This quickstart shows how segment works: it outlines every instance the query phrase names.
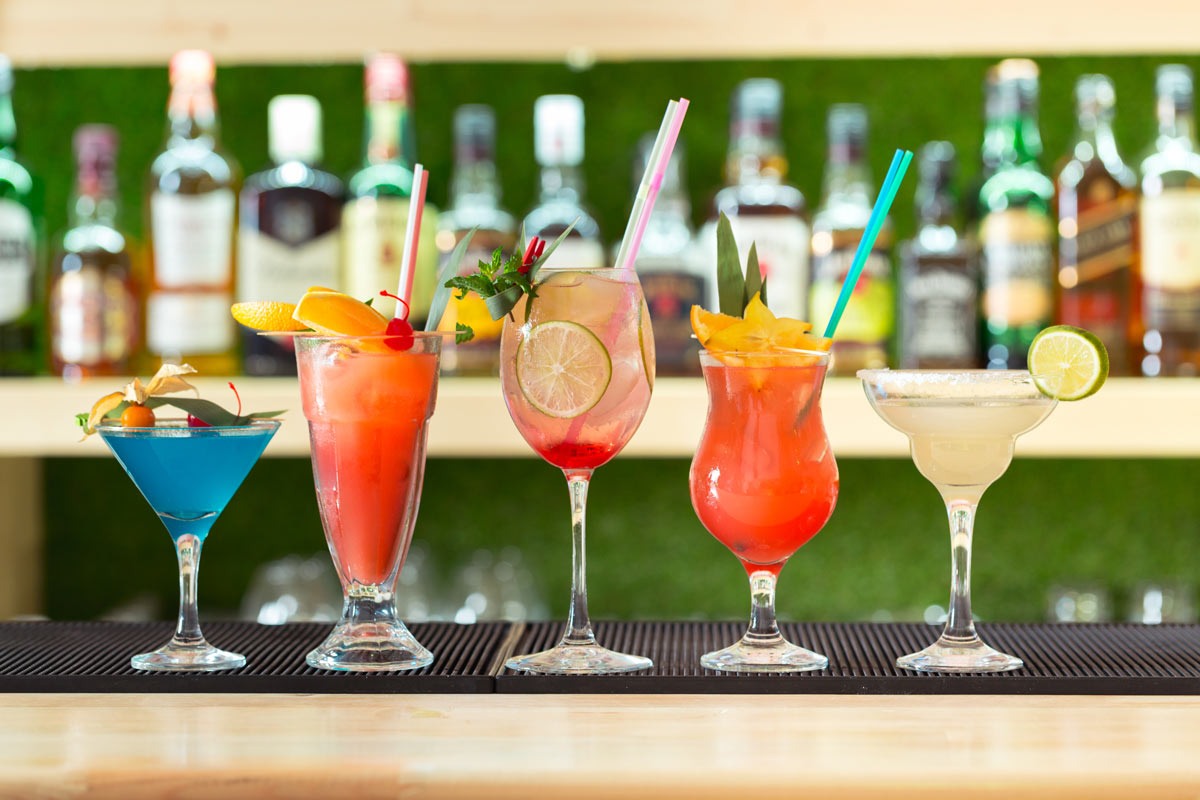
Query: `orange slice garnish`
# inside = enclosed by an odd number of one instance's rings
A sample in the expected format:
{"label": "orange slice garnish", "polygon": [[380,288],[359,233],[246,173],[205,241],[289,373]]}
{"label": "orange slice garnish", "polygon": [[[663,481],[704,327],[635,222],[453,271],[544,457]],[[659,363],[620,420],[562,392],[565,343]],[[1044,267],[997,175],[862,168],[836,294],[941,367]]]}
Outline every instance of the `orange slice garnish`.
{"label": "orange slice garnish", "polygon": [[296,308],[295,304],[271,301],[235,303],[231,307],[231,314],[237,322],[253,330],[259,331],[286,332],[303,330],[305,326],[293,318]]}
{"label": "orange slice garnish", "polygon": [[690,318],[694,333],[702,346],[706,346],[710,338],[716,333],[740,321],[737,317],[708,311],[697,305],[693,305],[691,311]]}
{"label": "orange slice garnish", "polygon": [[293,319],[302,325],[327,335],[366,336],[385,334],[388,322],[387,318],[365,303],[346,294],[328,291],[310,291],[305,294],[295,308]]}

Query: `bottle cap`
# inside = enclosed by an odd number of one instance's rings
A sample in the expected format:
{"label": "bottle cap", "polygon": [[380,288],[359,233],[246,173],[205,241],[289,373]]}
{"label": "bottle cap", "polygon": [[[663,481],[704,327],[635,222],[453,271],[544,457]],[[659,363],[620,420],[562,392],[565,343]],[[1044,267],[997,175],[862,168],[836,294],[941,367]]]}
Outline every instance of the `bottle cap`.
{"label": "bottle cap", "polygon": [[115,171],[119,137],[117,130],[109,125],[90,124],[80,126],[75,130],[72,142],[77,164],[77,189],[82,194],[107,194],[115,190]]}
{"label": "bottle cap", "polygon": [[269,150],[271,160],[277,164],[295,160],[308,164],[319,163],[323,155],[321,128],[322,116],[320,104],[316,98],[308,95],[280,95],[272,98],[268,105]]}
{"label": "bottle cap", "polygon": [[1036,112],[1038,100],[1038,79],[1039,71],[1036,63],[1028,59],[1005,59],[994,66],[995,90],[994,101],[990,113],[1000,117],[1022,114],[1032,114]]}
{"label": "bottle cap", "polygon": [[1193,74],[1190,68],[1184,65],[1173,64],[1159,66],[1156,72],[1156,90],[1159,95],[1168,95],[1174,97],[1191,97],[1193,89]]}
{"label": "bottle cap", "polygon": [[954,209],[953,184],[956,171],[956,154],[953,145],[946,141],[931,141],[921,147],[917,160],[918,168],[918,183],[914,199],[919,219],[940,218],[953,215]]}
{"label": "bottle cap", "polygon": [[198,83],[211,84],[215,81],[215,63],[211,54],[202,50],[182,50],[175,53],[170,62],[169,72],[171,85]]}
{"label": "bottle cap", "polygon": [[4,54],[0,54],[0,93],[7,93],[11,91],[13,87],[13,76],[11,62],[9,58]]}
{"label": "bottle cap", "polygon": [[494,160],[494,147],[496,131],[495,114],[490,106],[479,104],[459,106],[455,111],[453,125],[455,141],[455,157],[457,163],[475,163]]}
{"label": "bottle cap", "polygon": [[535,158],[541,166],[577,166],[582,163],[584,155],[584,107],[581,98],[571,95],[543,95],[535,101],[534,116],[535,138]]}
{"label": "bottle cap", "polygon": [[1084,74],[1077,80],[1075,88],[1077,111],[1078,115],[1088,115],[1098,117],[1112,110],[1115,105],[1115,89],[1111,78],[1102,74]]}
{"label": "bottle cap", "polygon": [[828,111],[827,122],[827,132],[830,162],[839,163],[847,163],[861,159],[865,153],[867,140],[868,120],[866,108],[859,104],[843,104],[833,104]]}
{"label": "bottle cap", "polygon": [[782,112],[783,92],[781,84],[776,80],[764,78],[756,78],[743,81],[736,87],[731,98],[731,139],[737,141],[744,137],[773,138],[778,135],[780,118]]}
{"label": "bottle cap", "polygon": [[409,77],[407,65],[398,55],[391,53],[375,53],[367,58],[364,75],[366,101],[407,101],[409,93]]}

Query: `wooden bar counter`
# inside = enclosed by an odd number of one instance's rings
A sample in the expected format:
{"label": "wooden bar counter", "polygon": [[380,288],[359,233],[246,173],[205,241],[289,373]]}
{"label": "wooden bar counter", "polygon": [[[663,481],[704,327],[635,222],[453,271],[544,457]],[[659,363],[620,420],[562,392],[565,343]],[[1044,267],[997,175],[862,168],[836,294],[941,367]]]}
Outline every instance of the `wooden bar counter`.
{"label": "wooden bar counter", "polygon": [[1196,798],[1200,792],[1200,697],[1023,696],[443,695],[188,695],[0,694],[0,798],[322,798],[590,798],[877,797]]}

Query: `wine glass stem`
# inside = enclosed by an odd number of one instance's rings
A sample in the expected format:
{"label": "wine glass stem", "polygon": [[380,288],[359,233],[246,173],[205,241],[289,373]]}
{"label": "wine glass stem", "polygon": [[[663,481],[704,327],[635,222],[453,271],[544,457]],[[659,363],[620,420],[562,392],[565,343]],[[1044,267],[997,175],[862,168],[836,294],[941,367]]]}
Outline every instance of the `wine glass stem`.
{"label": "wine glass stem", "polygon": [[952,557],[952,584],[946,625],[941,638],[959,641],[966,640],[973,641],[977,639],[972,617],[970,593],[971,559],[973,524],[977,503],[967,500],[948,500],[947,507],[951,535]]}
{"label": "wine glass stem", "polygon": [[174,646],[194,647],[203,644],[204,640],[199,624],[197,602],[197,590],[198,570],[203,540],[195,535],[185,534],[175,540],[180,574],[180,603],[177,627],[172,642]]}
{"label": "wine glass stem", "polygon": [[755,644],[769,644],[780,641],[781,637],[776,618],[775,605],[776,575],[766,570],[757,570],[750,574],[750,586],[752,603],[750,624],[744,639]]}
{"label": "wine glass stem", "polygon": [[572,577],[571,600],[566,629],[561,643],[571,645],[591,645],[596,642],[591,627],[587,608],[585,537],[586,502],[591,470],[563,470],[567,479],[571,503],[572,531]]}

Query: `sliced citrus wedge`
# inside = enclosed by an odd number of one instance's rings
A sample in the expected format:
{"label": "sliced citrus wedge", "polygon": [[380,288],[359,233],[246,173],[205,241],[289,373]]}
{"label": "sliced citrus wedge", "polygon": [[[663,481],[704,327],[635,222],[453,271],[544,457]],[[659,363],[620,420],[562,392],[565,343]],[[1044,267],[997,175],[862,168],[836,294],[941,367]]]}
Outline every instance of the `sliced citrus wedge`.
{"label": "sliced citrus wedge", "polygon": [[286,332],[303,330],[305,326],[293,318],[296,308],[296,304],[270,301],[236,303],[231,306],[231,314],[237,322],[255,331]]}
{"label": "sliced citrus wedge", "polygon": [[1043,394],[1064,401],[1080,400],[1097,392],[1106,380],[1109,368],[1108,354],[1102,342],[1090,331],[1070,326],[1061,325],[1047,328],[1035,336],[1028,353],[1028,363],[1035,382]]}
{"label": "sliced citrus wedge", "polygon": [[388,322],[387,318],[365,303],[348,295],[337,292],[309,291],[302,297],[293,314],[295,321],[320,333],[332,335],[355,336],[366,336],[385,334]]}
{"label": "sliced citrus wedge", "polygon": [[599,402],[611,381],[612,365],[610,354],[598,337],[583,325],[568,321],[554,320],[535,325],[518,346],[515,359],[517,381],[524,396],[537,411],[556,418],[573,418],[587,412]]}
{"label": "sliced citrus wedge", "polygon": [[690,314],[690,318],[694,333],[702,346],[706,345],[709,339],[716,333],[740,321],[737,317],[708,311],[698,305],[693,305]]}

